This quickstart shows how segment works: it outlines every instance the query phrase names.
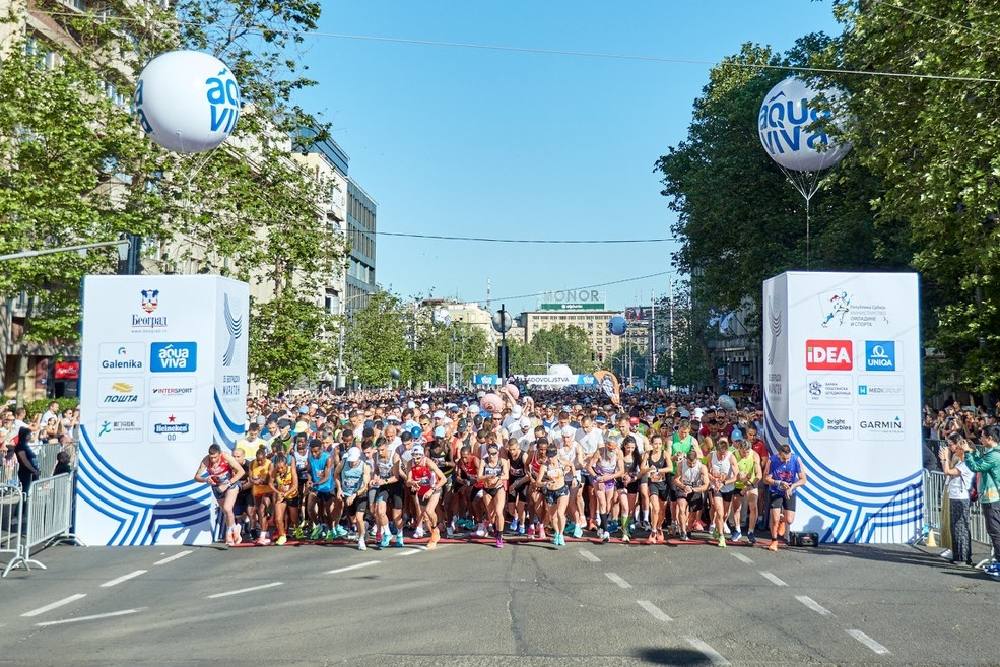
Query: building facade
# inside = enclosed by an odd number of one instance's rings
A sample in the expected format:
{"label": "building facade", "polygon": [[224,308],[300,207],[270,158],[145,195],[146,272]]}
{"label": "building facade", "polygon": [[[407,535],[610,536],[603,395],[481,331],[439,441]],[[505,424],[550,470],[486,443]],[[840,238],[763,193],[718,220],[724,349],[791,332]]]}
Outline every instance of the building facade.
{"label": "building facade", "polygon": [[350,251],[347,263],[345,301],[346,312],[348,316],[366,307],[370,296],[376,291],[376,251],[377,205],[374,199],[359,186],[354,180],[349,178],[347,182],[347,237],[350,244]]}
{"label": "building facade", "polygon": [[622,342],[621,337],[611,335],[607,330],[608,320],[621,312],[604,310],[559,311],[549,310],[523,312],[520,319],[523,324],[525,342],[530,342],[538,331],[549,330],[557,326],[575,326],[586,332],[595,361],[602,362],[616,352]]}

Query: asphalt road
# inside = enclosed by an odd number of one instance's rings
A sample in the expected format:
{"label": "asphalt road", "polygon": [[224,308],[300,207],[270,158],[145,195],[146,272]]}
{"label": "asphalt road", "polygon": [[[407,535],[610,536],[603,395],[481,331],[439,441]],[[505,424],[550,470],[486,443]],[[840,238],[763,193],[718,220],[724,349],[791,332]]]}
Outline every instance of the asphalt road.
{"label": "asphalt road", "polygon": [[0,664],[47,665],[351,664],[517,665],[724,664],[1000,664],[1000,583],[912,547],[835,546],[783,550],[776,554],[752,547],[602,545],[583,542],[557,549],[543,544],[509,545],[502,550],[479,544],[449,544],[430,552],[415,548],[359,551],[345,546],[295,546],[219,550],[207,547],[100,548],[52,547],[40,555],[48,571],[16,572],[0,582]]}

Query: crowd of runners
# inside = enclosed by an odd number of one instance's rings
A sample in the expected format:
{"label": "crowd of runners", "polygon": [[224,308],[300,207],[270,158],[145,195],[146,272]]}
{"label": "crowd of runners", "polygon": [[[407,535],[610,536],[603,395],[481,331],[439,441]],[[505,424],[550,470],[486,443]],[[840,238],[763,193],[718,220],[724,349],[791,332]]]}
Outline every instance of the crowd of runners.
{"label": "crowd of runners", "polygon": [[441,393],[418,396],[389,392],[339,396],[303,395],[248,400],[246,437],[231,451],[213,444],[194,477],[210,485],[222,510],[226,544],[284,545],[290,540],[352,540],[358,548],[402,546],[409,540],[426,540],[426,548],[434,548],[441,538],[486,538],[502,549],[506,536],[564,545],[565,537],[661,543],[670,538],[689,542],[694,534],[723,548],[730,542],[755,542],[758,532],[771,539],[767,548],[777,550],[794,518],[797,488],[806,483],[805,471],[786,445],[769,448],[761,437],[762,414],[753,407],[717,406],[715,396],[689,397],[659,393],[626,395],[617,406],[600,393],[538,393],[528,398],[502,392],[502,406],[479,395]]}

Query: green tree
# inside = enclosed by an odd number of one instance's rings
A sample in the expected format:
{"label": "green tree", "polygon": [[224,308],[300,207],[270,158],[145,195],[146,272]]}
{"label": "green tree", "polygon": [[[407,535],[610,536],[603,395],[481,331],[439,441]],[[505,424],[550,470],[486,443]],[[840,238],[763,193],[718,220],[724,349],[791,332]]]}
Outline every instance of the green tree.
{"label": "green tree", "polygon": [[359,311],[345,324],[344,343],[344,358],[352,377],[365,386],[388,386],[391,382],[391,371],[395,369],[400,371],[403,381],[413,377],[411,366],[413,356],[408,340],[412,318],[397,295],[381,290],[372,295],[365,307]]}
{"label": "green tree", "polygon": [[[879,176],[883,185],[872,198],[877,226],[899,219],[907,220],[916,251],[912,265],[922,273],[923,329],[927,342],[947,357],[934,363],[950,365],[963,389],[983,392],[996,391],[1000,380],[1000,226],[996,225],[1000,215],[1000,133],[995,110],[1000,102],[1000,85],[994,81],[961,81],[932,78],[866,76],[850,78],[852,125],[846,133],[854,143],[855,160]],[[1000,57],[1000,6],[990,2],[941,2],[914,0],[904,3],[859,3],[836,0],[834,10],[846,28],[842,39],[827,49],[826,62],[865,70],[996,79]]]}
{"label": "green tree", "polygon": [[567,364],[574,373],[583,374],[594,372],[597,368],[586,331],[579,327],[558,325],[550,329],[536,332],[527,346],[533,350],[529,356],[534,359],[533,364],[538,364],[528,373],[538,373],[545,370],[544,364]]}
{"label": "green tree", "polygon": [[677,281],[673,296],[674,304],[673,329],[667,321],[668,339],[673,342],[673,356],[669,348],[660,351],[656,366],[657,374],[670,378],[672,384],[679,387],[699,388],[711,384],[713,371],[711,357],[708,346],[708,324],[709,318],[707,309],[691,300],[690,281]]}
{"label": "green tree", "polygon": [[[51,17],[76,44],[40,40],[14,45],[4,53],[0,77],[0,185],[1,252],[113,240],[124,231],[143,239],[143,263],[146,270],[166,273],[185,271],[188,260],[197,259],[199,270],[268,283],[284,305],[303,311],[311,307],[320,284],[341,268],[345,247],[338,233],[319,222],[317,206],[330,186],[315,179],[289,157],[289,132],[313,127],[319,140],[328,128],[293,102],[294,93],[315,83],[301,74],[297,53],[305,31],[316,29],[322,3],[311,0],[183,0],[171,4],[107,0],[99,12],[65,12]],[[215,54],[228,64],[240,81],[245,108],[231,140],[206,155],[189,156],[166,152],[144,137],[122,101],[132,98],[138,71],[155,55],[178,48],[193,48]],[[5,264],[0,280],[0,294],[28,293],[34,306],[23,328],[25,339],[72,341],[78,336],[80,279],[84,274],[114,272],[116,261],[114,250],[88,253],[85,257],[57,256]],[[251,353],[294,368],[299,351],[293,341],[251,326]],[[42,67],[43,49],[57,53],[63,62],[55,68]],[[260,302],[254,304],[253,320],[274,314]],[[23,3],[12,3],[10,21],[22,20]],[[251,359],[251,364],[260,372],[262,359]]]}
{"label": "green tree", "polygon": [[332,367],[337,356],[337,325],[334,318],[314,302],[302,299],[291,288],[286,288],[272,300],[261,304],[253,303],[253,333],[249,340],[249,372],[251,377],[266,384],[270,391],[277,392],[299,384],[311,384]]}
{"label": "green tree", "polygon": [[449,361],[458,364],[463,368],[459,382],[469,380],[477,367],[489,365],[492,357],[488,349],[488,341],[486,333],[483,329],[471,326],[463,322],[454,322],[446,326],[429,320],[418,326],[417,344],[412,356],[412,377],[417,382],[427,381],[436,386],[443,386],[447,380],[446,365]]}
{"label": "green tree", "polygon": [[[678,215],[672,230],[682,243],[674,258],[675,267],[693,277],[694,299],[716,312],[734,311],[748,295],[759,309],[761,280],[786,270],[806,268],[805,203],[760,144],[757,133],[757,115],[763,96],[788,72],[747,68],[738,62],[777,65],[804,65],[831,42],[820,34],[801,38],[790,52],[780,56],[767,47],[745,44],[738,55],[729,57],[713,68],[702,96],[696,99],[687,137],[658,160],[655,168],[663,175],[663,195],[669,198],[669,208]],[[820,192],[813,198],[811,221],[811,269],[844,269],[889,268],[905,266],[909,258],[904,231],[888,217],[880,227],[872,223],[869,201],[878,193],[878,181],[850,155],[827,177]]]}

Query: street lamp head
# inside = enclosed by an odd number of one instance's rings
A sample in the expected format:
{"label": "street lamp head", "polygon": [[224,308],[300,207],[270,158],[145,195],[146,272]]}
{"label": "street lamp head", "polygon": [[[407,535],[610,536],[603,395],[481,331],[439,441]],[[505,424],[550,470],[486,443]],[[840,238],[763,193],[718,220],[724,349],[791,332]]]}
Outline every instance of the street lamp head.
{"label": "street lamp head", "polygon": [[493,329],[498,333],[504,333],[509,332],[513,325],[513,321],[510,313],[505,310],[501,311],[497,311],[492,315],[491,322]]}

